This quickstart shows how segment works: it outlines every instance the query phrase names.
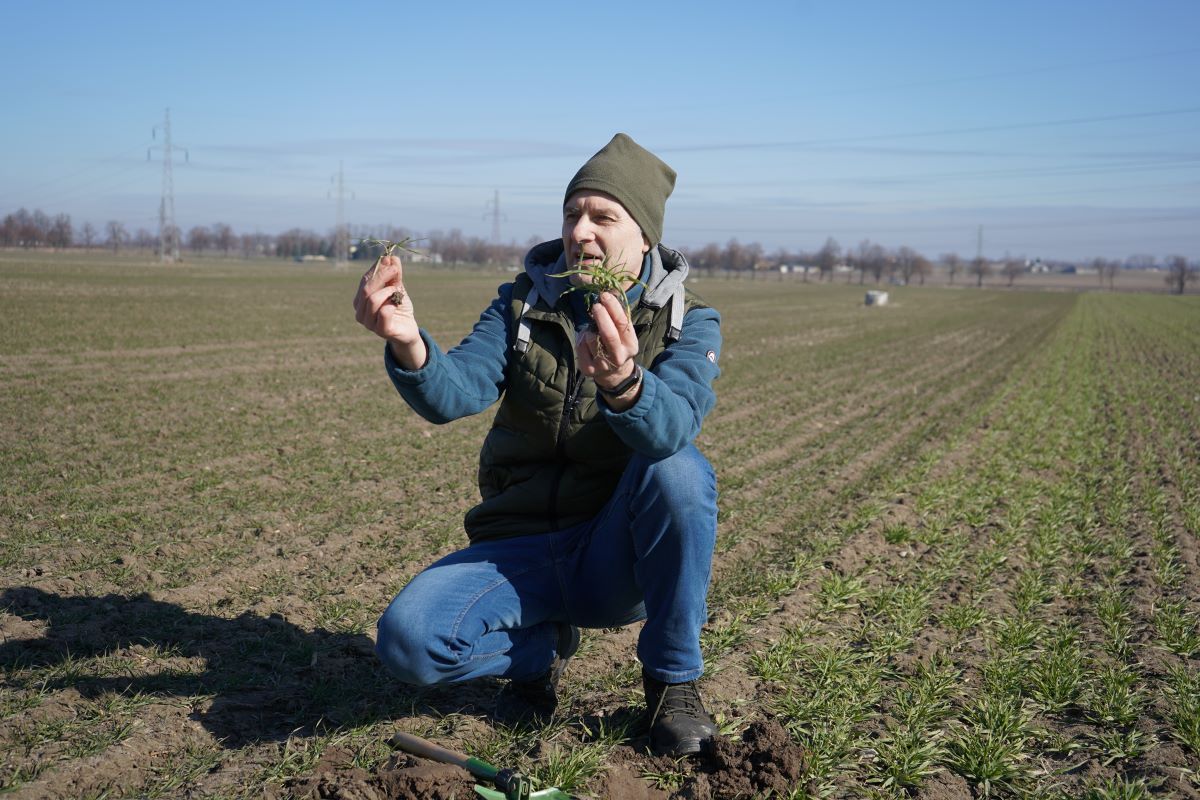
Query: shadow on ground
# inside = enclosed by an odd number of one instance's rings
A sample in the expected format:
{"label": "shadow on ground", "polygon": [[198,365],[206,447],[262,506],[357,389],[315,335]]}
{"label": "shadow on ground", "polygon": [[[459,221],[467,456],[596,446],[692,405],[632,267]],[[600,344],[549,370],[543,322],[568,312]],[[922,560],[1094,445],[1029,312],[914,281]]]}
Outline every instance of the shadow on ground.
{"label": "shadow on ground", "polygon": [[71,688],[90,699],[107,693],[169,695],[193,699],[193,717],[229,748],[319,732],[324,729],[423,714],[486,713],[492,711],[499,682],[486,679],[461,686],[419,690],[391,680],[376,657],[373,642],[366,635],[303,629],[277,616],[266,618],[245,614],[233,619],[195,613],[145,595],[60,596],[32,587],[14,587],[0,593],[0,610],[27,620],[43,620],[49,627],[40,638],[10,639],[0,644],[0,668],[10,686],[53,690]]}

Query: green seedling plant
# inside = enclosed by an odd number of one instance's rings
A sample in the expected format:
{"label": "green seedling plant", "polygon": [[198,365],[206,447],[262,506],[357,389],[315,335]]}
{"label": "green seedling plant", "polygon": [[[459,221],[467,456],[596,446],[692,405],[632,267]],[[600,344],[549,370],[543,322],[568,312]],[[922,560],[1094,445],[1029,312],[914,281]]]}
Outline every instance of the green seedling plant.
{"label": "green seedling plant", "polygon": [[[647,285],[639,279],[633,277],[627,272],[623,261],[606,254],[598,264],[584,265],[582,253],[573,268],[549,276],[557,278],[588,278],[589,281],[570,285],[559,297],[575,292],[583,293],[589,311],[603,293],[610,293],[619,300],[627,318],[631,320],[632,310],[627,294],[627,284],[639,286],[645,289]],[[601,343],[597,337],[597,356],[605,361],[610,361]],[[595,330],[594,323],[589,323],[591,330]]]}
{"label": "green seedling plant", "polygon": [[[359,241],[362,245],[382,248],[382,251],[367,274],[367,281],[372,280],[384,257],[393,256],[398,249],[417,256],[418,251],[409,246],[420,240],[413,237],[407,237],[395,242],[389,240],[373,238],[364,238]],[[403,288],[399,288],[393,294],[391,298],[393,305],[400,306],[406,294]]]}

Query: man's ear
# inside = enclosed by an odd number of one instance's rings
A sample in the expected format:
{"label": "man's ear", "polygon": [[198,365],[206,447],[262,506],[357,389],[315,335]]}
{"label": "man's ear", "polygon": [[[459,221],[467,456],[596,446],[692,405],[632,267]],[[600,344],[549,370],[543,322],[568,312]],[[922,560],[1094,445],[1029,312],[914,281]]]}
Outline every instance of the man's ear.
{"label": "man's ear", "polygon": [[641,252],[644,256],[651,248],[651,245],[648,239],[644,233],[642,233],[643,244]]}

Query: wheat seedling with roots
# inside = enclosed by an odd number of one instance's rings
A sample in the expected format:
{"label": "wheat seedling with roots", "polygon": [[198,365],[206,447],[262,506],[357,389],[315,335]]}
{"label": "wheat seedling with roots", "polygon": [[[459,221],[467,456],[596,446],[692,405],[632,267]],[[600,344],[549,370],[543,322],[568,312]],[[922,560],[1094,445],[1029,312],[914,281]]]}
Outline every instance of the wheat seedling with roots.
{"label": "wheat seedling with roots", "polygon": [[[366,280],[370,281],[374,276],[383,258],[393,255],[396,250],[402,250],[415,255],[419,252],[408,246],[420,240],[412,237],[407,237],[401,240],[394,242],[388,240],[372,238],[364,238],[359,241],[361,245],[382,247],[383,251],[376,260],[366,276]],[[405,296],[404,288],[399,288],[392,294],[391,301],[393,305],[400,306]]]}
{"label": "wheat seedling with roots", "polygon": [[[639,279],[633,278],[625,269],[623,261],[617,261],[608,255],[604,255],[599,263],[588,267],[583,264],[583,254],[573,268],[549,277],[568,278],[575,276],[590,278],[590,282],[571,285],[560,296],[573,292],[583,292],[589,312],[602,293],[611,293],[618,299],[624,309],[626,318],[621,327],[631,323],[632,312],[625,286],[627,281],[646,289],[646,284]],[[598,336],[596,342],[596,353],[598,357],[612,364]],[[590,331],[596,332],[595,322],[589,322]]]}

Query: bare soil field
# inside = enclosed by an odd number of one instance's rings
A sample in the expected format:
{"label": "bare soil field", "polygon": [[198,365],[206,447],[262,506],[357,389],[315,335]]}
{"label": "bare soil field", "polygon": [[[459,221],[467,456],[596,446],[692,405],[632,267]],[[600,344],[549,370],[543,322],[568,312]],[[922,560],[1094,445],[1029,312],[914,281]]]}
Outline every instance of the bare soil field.
{"label": "bare soil field", "polygon": [[[324,266],[221,261],[165,267],[129,259],[0,255],[0,791],[14,798],[472,798],[467,772],[391,751],[391,733],[410,731],[585,798],[1007,797],[1080,798],[1200,797],[1200,295],[892,287],[889,306],[866,309],[858,285],[698,278],[693,287],[723,313],[725,342],[717,405],[698,441],[720,477],[720,530],[704,645],[708,670],[701,687],[727,738],[702,758],[676,762],[647,754],[635,629],[589,630],[565,677],[560,712],[547,726],[505,725],[496,715],[500,680],[418,691],[389,679],[373,654],[374,623],[394,594],[428,562],[465,544],[460,518],[476,499],[475,464],[490,414],[436,427],[417,418],[395,394],[383,370],[383,344],[356,326],[350,306],[359,273]],[[424,324],[445,348],[466,333],[505,273],[413,271],[408,285]]]}

